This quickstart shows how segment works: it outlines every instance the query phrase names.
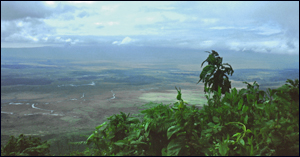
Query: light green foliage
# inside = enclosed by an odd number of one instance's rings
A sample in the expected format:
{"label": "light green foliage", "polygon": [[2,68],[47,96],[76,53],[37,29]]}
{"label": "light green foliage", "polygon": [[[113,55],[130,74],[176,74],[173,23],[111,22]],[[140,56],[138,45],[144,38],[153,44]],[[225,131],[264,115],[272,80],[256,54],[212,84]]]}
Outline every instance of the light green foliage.
{"label": "light green foliage", "polygon": [[177,108],[175,106],[175,108],[180,110],[184,108],[185,107],[186,107],[184,103],[187,103],[183,101],[182,96],[181,90],[179,86],[179,91],[175,85],[175,89],[176,89],[178,93],[177,97],[176,97],[179,102],[178,101],[179,104]]}

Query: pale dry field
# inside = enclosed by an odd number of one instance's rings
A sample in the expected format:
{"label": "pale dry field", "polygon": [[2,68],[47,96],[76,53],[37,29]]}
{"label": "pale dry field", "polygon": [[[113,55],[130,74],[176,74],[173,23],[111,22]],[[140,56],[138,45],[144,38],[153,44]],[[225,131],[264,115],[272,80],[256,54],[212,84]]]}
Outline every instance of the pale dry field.
{"label": "pale dry field", "polygon": [[[1,129],[2,135],[19,135],[20,133],[33,134],[44,136],[48,134],[60,133],[82,129],[91,130],[96,126],[100,124],[108,117],[114,114],[118,114],[120,111],[127,112],[137,113],[138,107],[149,102],[152,102],[168,104],[177,102],[176,98],[177,94],[177,90],[162,90],[153,88],[149,88],[149,90],[126,90],[117,88],[113,90],[115,96],[114,100],[111,90],[104,90],[96,86],[92,93],[84,93],[84,98],[82,92],[78,92],[74,91],[69,93],[61,93],[64,91],[58,91],[53,93],[43,94],[17,92],[3,95],[1,97],[2,100],[12,100],[2,105],[2,112],[10,112],[14,114],[1,113]],[[203,91],[203,85],[201,84],[195,89],[182,88],[182,98],[191,105],[195,105],[201,107],[207,102]],[[188,86],[195,86],[191,83],[179,83],[177,87]],[[37,108],[32,107],[33,103]]]}

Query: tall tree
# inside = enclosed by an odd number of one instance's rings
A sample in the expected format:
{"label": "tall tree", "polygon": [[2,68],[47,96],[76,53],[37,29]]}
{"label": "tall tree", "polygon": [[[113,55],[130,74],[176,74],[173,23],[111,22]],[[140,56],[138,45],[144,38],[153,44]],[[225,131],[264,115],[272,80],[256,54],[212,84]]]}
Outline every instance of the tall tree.
{"label": "tall tree", "polygon": [[[232,75],[234,71],[229,63],[223,63],[222,65],[223,58],[219,56],[219,55],[216,51],[212,50],[212,53],[208,51],[205,51],[209,53],[209,54],[208,58],[204,61],[202,62],[201,66],[201,68],[206,61],[209,64],[205,67],[204,67],[200,75],[200,79],[197,83],[197,84],[201,81],[205,83],[205,87],[204,91],[205,93],[209,91],[205,89],[208,89],[214,91],[218,91],[218,86],[221,88],[222,92],[222,94],[225,94],[225,92],[229,92],[229,90],[231,87],[231,81],[229,81],[229,79],[227,75]],[[207,86],[208,84],[208,88]]]}

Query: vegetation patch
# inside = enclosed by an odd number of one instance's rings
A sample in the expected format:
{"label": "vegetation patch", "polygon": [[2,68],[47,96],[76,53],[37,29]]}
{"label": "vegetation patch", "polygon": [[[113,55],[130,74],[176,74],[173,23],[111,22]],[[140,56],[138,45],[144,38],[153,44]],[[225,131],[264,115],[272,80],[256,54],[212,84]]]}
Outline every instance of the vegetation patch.
{"label": "vegetation patch", "polygon": [[[139,98],[140,99],[146,102],[152,102],[168,104],[174,102],[174,95],[176,94],[175,90],[174,92],[169,92],[165,93],[161,92],[150,92],[142,94]],[[183,92],[185,93],[184,96],[183,96],[187,103],[193,105],[202,106],[207,103],[207,102],[204,95],[203,94],[199,94],[199,92],[186,90]]]}
{"label": "vegetation patch", "polygon": [[76,123],[76,122],[81,120],[81,118],[77,118],[73,116],[64,116],[66,117],[62,117],[61,119],[67,122],[72,123]]}

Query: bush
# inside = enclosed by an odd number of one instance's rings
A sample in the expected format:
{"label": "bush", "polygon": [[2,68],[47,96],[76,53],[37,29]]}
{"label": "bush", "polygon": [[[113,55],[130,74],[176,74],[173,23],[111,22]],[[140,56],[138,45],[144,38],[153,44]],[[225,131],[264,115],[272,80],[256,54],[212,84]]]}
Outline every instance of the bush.
{"label": "bush", "polygon": [[32,136],[27,137],[22,134],[20,134],[18,138],[16,138],[13,136],[10,137],[10,139],[4,147],[1,147],[1,157],[2,155],[7,156],[40,156],[49,155],[50,151],[49,146],[50,148],[50,144],[46,142],[48,141],[41,142],[41,139],[38,137],[30,137]]}
{"label": "bush", "polygon": [[[207,96],[208,102],[201,111],[193,106],[186,106],[186,104],[182,99],[181,94],[177,88],[179,102],[175,103],[173,107],[169,105],[157,104],[153,107],[140,111],[143,114],[141,122],[137,117],[130,117],[123,113],[109,117],[108,121],[97,127],[94,133],[87,140],[88,144],[94,143],[95,155],[181,155],[185,156],[190,155],[238,155],[242,156],[247,155],[299,155],[299,100],[294,96],[299,90],[298,86],[285,85],[275,90],[268,89],[268,92],[260,91],[256,82],[252,85],[244,82],[249,85],[247,89],[242,89],[238,91],[234,88],[221,99],[221,89],[213,93],[212,99],[209,92]],[[153,106],[154,103],[149,103],[144,106]],[[180,108],[180,102],[184,102],[184,106]]]}

